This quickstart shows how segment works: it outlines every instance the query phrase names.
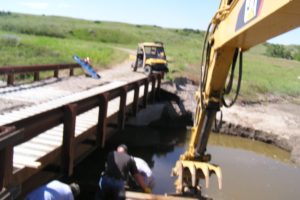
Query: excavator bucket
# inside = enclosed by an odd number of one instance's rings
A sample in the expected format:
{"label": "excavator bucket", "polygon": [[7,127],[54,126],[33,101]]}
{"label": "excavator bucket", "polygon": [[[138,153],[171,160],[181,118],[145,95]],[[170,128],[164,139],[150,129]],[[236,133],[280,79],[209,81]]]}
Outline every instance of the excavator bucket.
{"label": "excavator bucket", "polygon": [[222,187],[222,174],[221,169],[219,166],[212,164],[204,162],[192,161],[178,161],[176,164],[175,168],[173,168],[172,175],[174,175],[178,176],[178,178],[175,184],[176,186],[176,191],[179,193],[184,193],[186,188],[192,188],[200,191],[199,182],[200,179],[204,179],[205,183],[205,187],[208,188],[209,186],[209,181],[210,175],[214,174],[217,176],[219,189],[223,188]]}

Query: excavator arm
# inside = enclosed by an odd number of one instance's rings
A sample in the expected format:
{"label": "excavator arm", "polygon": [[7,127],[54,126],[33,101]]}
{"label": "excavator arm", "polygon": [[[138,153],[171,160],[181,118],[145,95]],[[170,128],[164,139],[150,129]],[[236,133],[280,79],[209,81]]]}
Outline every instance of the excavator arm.
{"label": "excavator arm", "polygon": [[204,178],[207,187],[210,174],[214,173],[218,176],[219,184],[219,188],[221,188],[222,174],[219,166],[209,163],[210,159],[210,155],[205,154],[208,140],[212,125],[216,115],[222,106],[228,106],[223,96],[228,93],[228,87],[225,88],[230,68],[234,68],[239,56],[240,74],[237,92],[239,90],[241,77],[242,53],[246,51],[250,48],[280,34],[296,28],[300,26],[300,0],[222,0],[219,8],[212,20],[208,28],[203,53],[203,60],[201,68],[200,83],[199,89],[196,93],[197,106],[195,114],[194,124],[191,133],[191,138],[189,146],[187,150],[180,158],[173,170],[173,174],[177,175],[178,179],[176,184],[178,192],[183,192],[185,187],[197,190],[199,179]]}

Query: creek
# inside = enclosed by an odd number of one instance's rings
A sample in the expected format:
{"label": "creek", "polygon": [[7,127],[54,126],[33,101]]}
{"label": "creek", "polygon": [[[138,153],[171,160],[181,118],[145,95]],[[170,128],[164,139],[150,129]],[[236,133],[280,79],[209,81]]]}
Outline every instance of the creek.
{"label": "creek", "polygon": [[[223,175],[223,188],[219,190],[217,184],[217,179],[213,174],[210,180],[210,185],[209,189],[203,189],[202,194],[207,197],[219,200],[229,200],[271,199],[299,199],[300,193],[299,187],[300,183],[300,168],[295,166],[289,162],[289,153],[271,145],[243,138],[211,133],[207,152],[212,155],[212,162],[221,166]],[[93,185],[90,188],[94,188],[104,165],[104,160],[106,153],[121,143],[125,143],[129,148],[129,153],[142,158],[147,162],[152,169],[156,184],[152,193],[162,194],[167,193],[174,193],[174,185],[175,177],[170,177],[171,170],[174,166],[180,155],[185,151],[188,144],[190,134],[189,130],[169,129],[133,128],[128,127],[122,132],[112,138],[104,150],[98,151],[91,155],[84,163],[79,165],[76,169],[73,178],[79,182],[86,189],[88,185]],[[83,190],[82,199],[87,199],[88,191]]]}

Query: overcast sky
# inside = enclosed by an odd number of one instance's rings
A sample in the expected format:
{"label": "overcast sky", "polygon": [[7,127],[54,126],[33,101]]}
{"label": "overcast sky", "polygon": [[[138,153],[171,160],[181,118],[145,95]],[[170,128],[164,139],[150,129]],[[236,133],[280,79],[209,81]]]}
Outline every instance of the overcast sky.
{"label": "overcast sky", "polygon": [[[213,16],[219,5],[220,0],[136,0],[0,0],[0,10],[41,15],[41,14],[65,16],[94,20],[110,21],[125,22],[135,24],[141,24],[154,25],[171,28],[189,28],[205,30],[212,16]],[[269,42],[284,44],[300,44],[300,28],[273,39]]]}

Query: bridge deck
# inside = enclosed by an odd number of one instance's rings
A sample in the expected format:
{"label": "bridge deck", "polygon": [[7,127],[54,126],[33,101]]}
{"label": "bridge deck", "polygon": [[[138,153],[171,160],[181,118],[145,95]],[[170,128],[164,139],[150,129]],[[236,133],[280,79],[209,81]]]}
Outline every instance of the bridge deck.
{"label": "bridge deck", "polygon": [[[126,115],[129,110],[135,115],[138,110],[139,105],[146,106],[149,96],[153,102],[160,87],[161,76],[160,74],[147,77],[138,78],[128,81],[112,81],[105,84],[96,86],[80,92],[64,95],[59,98],[54,98],[32,106],[26,106],[0,115],[1,138],[0,143],[0,195],[18,195],[18,191],[12,192],[16,188],[22,188],[20,198],[35,187],[43,183],[60,175],[65,175],[70,176],[73,172],[75,165],[87,156],[98,147],[104,145],[106,141],[117,129],[120,130],[124,128]],[[42,94],[32,94],[37,96]]]}
{"label": "bridge deck", "polygon": [[[14,153],[13,162],[14,170],[20,170],[25,167],[38,168],[43,164],[40,162],[41,158],[42,158],[62,145],[63,133],[63,123],[41,134],[26,142],[14,147]],[[97,94],[101,92],[119,87],[123,83],[117,82],[102,87],[98,87],[93,89],[92,90],[74,94],[63,98],[35,106],[12,112],[11,114],[4,118],[0,118],[0,122],[5,123],[14,121],[25,118],[43,111],[49,110],[60,106],[66,104]],[[98,116],[99,108],[95,108],[77,116],[76,121],[75,134],[75,138],[79,136],[86,131],[92,127],[97,125]],[[118,112],[119,108],[120,96],[108,102],[108,106],[107,117],[111,116]],[[133,100],[134,90],[127,93],[126,105],[132,104]],[[143,92],[139,92],[139,97],[144,96]],[[140,86],[140,91],[143,91],[144,86]],[[151,87],[149,87],[149,91],[151,91]]]}

